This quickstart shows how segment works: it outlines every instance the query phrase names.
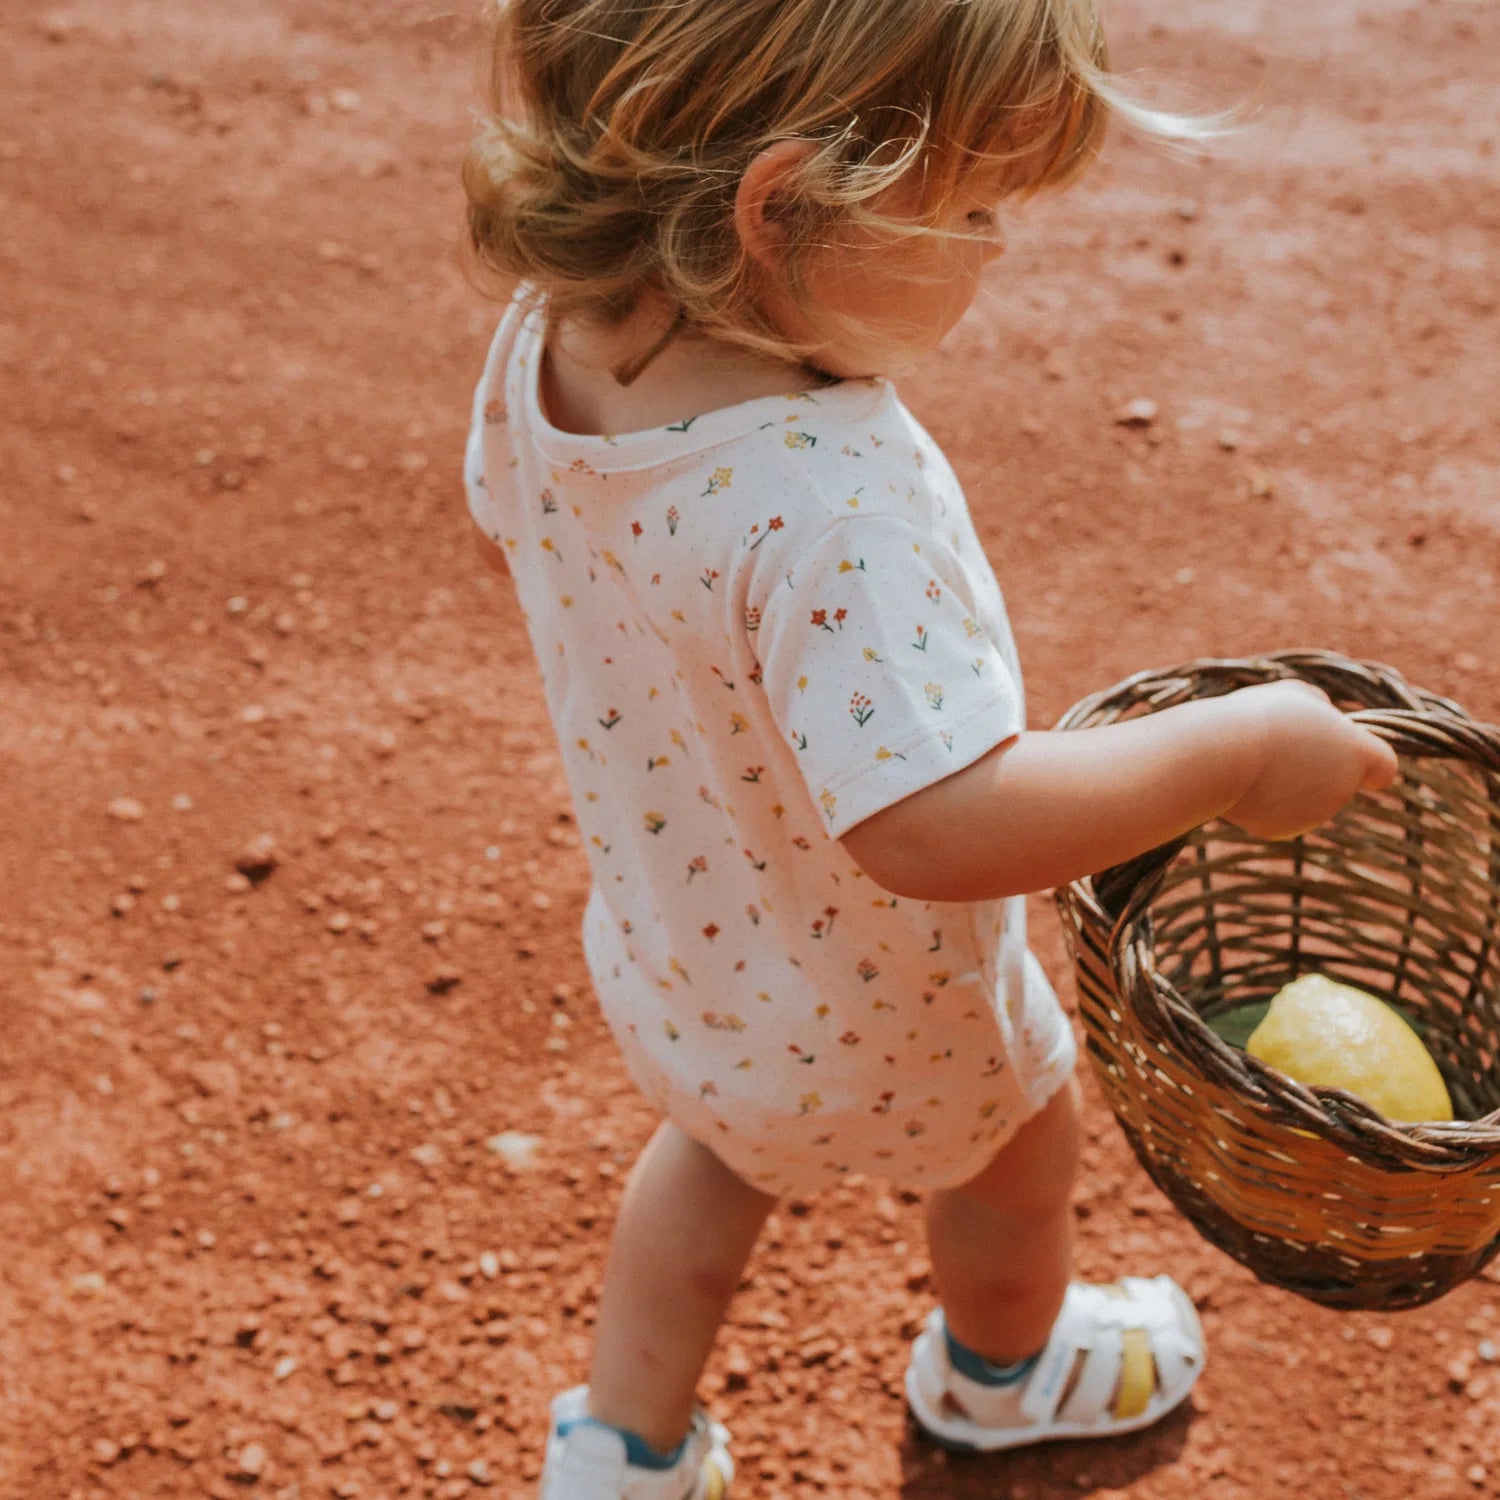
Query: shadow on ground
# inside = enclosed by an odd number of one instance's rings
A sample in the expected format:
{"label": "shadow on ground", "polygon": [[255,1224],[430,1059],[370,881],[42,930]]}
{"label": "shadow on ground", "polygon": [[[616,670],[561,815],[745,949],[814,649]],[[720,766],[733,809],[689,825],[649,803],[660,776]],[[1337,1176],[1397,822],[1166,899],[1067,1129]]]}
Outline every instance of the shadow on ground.
{"label": "shadow on ground", "polygon": [[1157,1469],[1171,1466],[1181,1460],[1193,1418],[1191,1410],[1178,1410],[1148,1432],[1110,1440],[1048,1443],[1007,1453],[984,1455],[950,1454],[934,1444],[909,1420],[901,1448],[901,1500],[1060,1500],[1122,1492]]}

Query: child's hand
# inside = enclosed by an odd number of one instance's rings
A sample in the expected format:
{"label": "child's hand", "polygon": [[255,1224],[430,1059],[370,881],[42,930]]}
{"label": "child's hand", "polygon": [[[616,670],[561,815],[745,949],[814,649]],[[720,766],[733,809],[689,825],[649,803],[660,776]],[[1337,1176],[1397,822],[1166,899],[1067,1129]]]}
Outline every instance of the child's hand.
{"label": "child's hand", "polygon": [[1223,701],[1245,715],[1247,729],[1261,740],[1260,768],[1246,791],[1222,815],[1252,836],[1268,840],[1287,839],[1306,832],[1331,819],[1360,789],[1378,790],[1390,785],[1399,772],[1396,756],[1388,744],[1341,713],[1322,692],[1306,683],[1287,681],[1256,686],[1236,692]]}

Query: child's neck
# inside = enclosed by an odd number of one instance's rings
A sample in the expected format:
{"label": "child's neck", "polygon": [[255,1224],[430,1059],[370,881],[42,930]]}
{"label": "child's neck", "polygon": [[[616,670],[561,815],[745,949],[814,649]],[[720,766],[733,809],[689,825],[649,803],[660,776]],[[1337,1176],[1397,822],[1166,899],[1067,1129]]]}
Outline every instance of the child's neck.
{"label": "child's neck", "polygon": [[663,426],[684,418],[766,396],[819,388],[829,380],[801,366],[763,356],[682,330],[672,337],[630,384],[623,386],[612,372],[654,346],[671,326],[673,311],[659,299],[643,302],[620,325],[602,329],[578,323],[549,327],[540,379],[541,400],[548,420],[562,431],[580,434],[621,434]]}

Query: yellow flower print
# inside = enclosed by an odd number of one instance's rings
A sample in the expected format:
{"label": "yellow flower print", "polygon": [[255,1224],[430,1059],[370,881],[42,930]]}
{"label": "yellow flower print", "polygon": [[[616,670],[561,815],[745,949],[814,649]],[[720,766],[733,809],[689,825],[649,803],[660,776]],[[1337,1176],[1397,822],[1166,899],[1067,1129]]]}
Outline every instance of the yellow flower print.
{"label": "yellow flower print", "polygon": [[733,471],[732,467],[721,466],[713,470],[703,496],[709,496],[731,487],[732,483]]}
{"label": "yellow flower print", "polygon": [[799,693],[804,693],[810,679],[806,675],[800,675],[796,682]]}
{"label": "yellow flower print", "polygon": [[944,692],[942,684],[930,682],[924,685],[924,691],[929,705],[935,710],[942,710]]}
{"label": "yellow flower print", "polygon": [[664,1028],[665,1034],[669,1040],[675,1042],[680,1038],[680,1032],[670,1019],[664,1020]]}
{"label": "yellow flower print", "polygon": [[972,639],[982,635],[982,629],[973,616],[966,616],[963,622],[963,626],[967,638]]}
{"label": "yellow flower print", "polygon": [[748,719],[741,713],[735,712],[730,714],[731,734],[737,734],[748,731],[749,727]]}
{"label": "yellow flower print", "polygon": [[746,1030],[746,1023],[735,1014],[721,1014],[711,1010],[707,1010],[702,1013],[701,1019],[704,1025],[710,1029],[735,1033]]}
{"label": "yellow flower print", "polygon": [[551,537],[543,537],[539,544],[541,548],[556,557],[560,562],[562,561],[560,551],[556,547]]}
{"label": "yellow flower print", "polygon": [[867,572],[863,558],[859,558],[857,562],[846,559],[841,560],[838,571],[841,574],[856,570]]}
{"label": "yellow flower print", "polygon": [[825,788],[819,794],[819,801],[826,815],[830,820],[834,817],[837,804],[837,798],[832,792]]}
{"label": "yellow flower print", "polygon": [[806,449],[815,446],[817,440],[814,435],[799,431],[788,431],[784,437],[785,445],[792,450]]}
{"label": "yellow flower print", "polygon": [[824,1105],[819,1094],[815,1091],[802,1094],[799,1101],[799,1114],[808,1115],[818,1112]]}
{"label": "yellow flower print", "polygon": [[644,815],[644,822],[647,831],[653,835],[659,834],[666,825],[667,821],[664,815],[658,812],[647,811]]}

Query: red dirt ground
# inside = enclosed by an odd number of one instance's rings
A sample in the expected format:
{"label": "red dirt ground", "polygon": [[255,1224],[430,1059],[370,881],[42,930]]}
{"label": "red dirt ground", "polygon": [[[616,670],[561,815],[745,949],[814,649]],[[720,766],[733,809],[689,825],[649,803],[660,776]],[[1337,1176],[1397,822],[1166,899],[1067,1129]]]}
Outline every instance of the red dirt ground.
{"label": "red dirt ground", "polygon": [[[494,316],[461,278],[456,170],[478,97],[477,28],[427,0],[6,1],[0,17],[0,771],[5,793],[0,858],[0,1494],[7,1498],[523,1496],[537,1472],[547,1398],[579,1375],[612,1208],[626,1165],[651,1128],[594,1013],[576,939],[585,873],[525,637],[507,586],[472,563],[458,479],[466,402]],[[1248,0],[1119,1],[1112,13],[1117,58],[1216,104],[1260,91],[1259,123],[1208,163],[1118,143],[1086,188],[1030,216],[989,297],[906,392],[963,474],[1016,617],[1038,724],[1135,668],[1304,644],[1383,659],[1488,718],[1500,717],[1493,611],[1500,556],[1496,7],[1469,0],[1322,0],[1290,8]],[[746,1495],[1266,1500],[1292,1487],[1322,1500],[1440,1500],[1500,1493],[1500,1286],[1482,1279],[1415,1314],[1337,1316],[1265,1288],[1201,1241],[1144,1179],[1090,1084],[1091,1137],[1078,1207],[1085,1273],[1175,1271],[1203,1306],[1213,1358],[1189,1410],[1140,1438],[952,1462],[910,1434],[898,1394],[907,1338],[929,1302],[916,1206],[871,1181],[777,1213],[704,1390],[736,1432]],[[512,1167],[486,1144],[506,1130],[539,1138],[532,1164]],[[1042,957],[1071,996],[1054,918],[1037,904]],[[1160,406],[1144,433],[1113,421],[1136,398]]]}

